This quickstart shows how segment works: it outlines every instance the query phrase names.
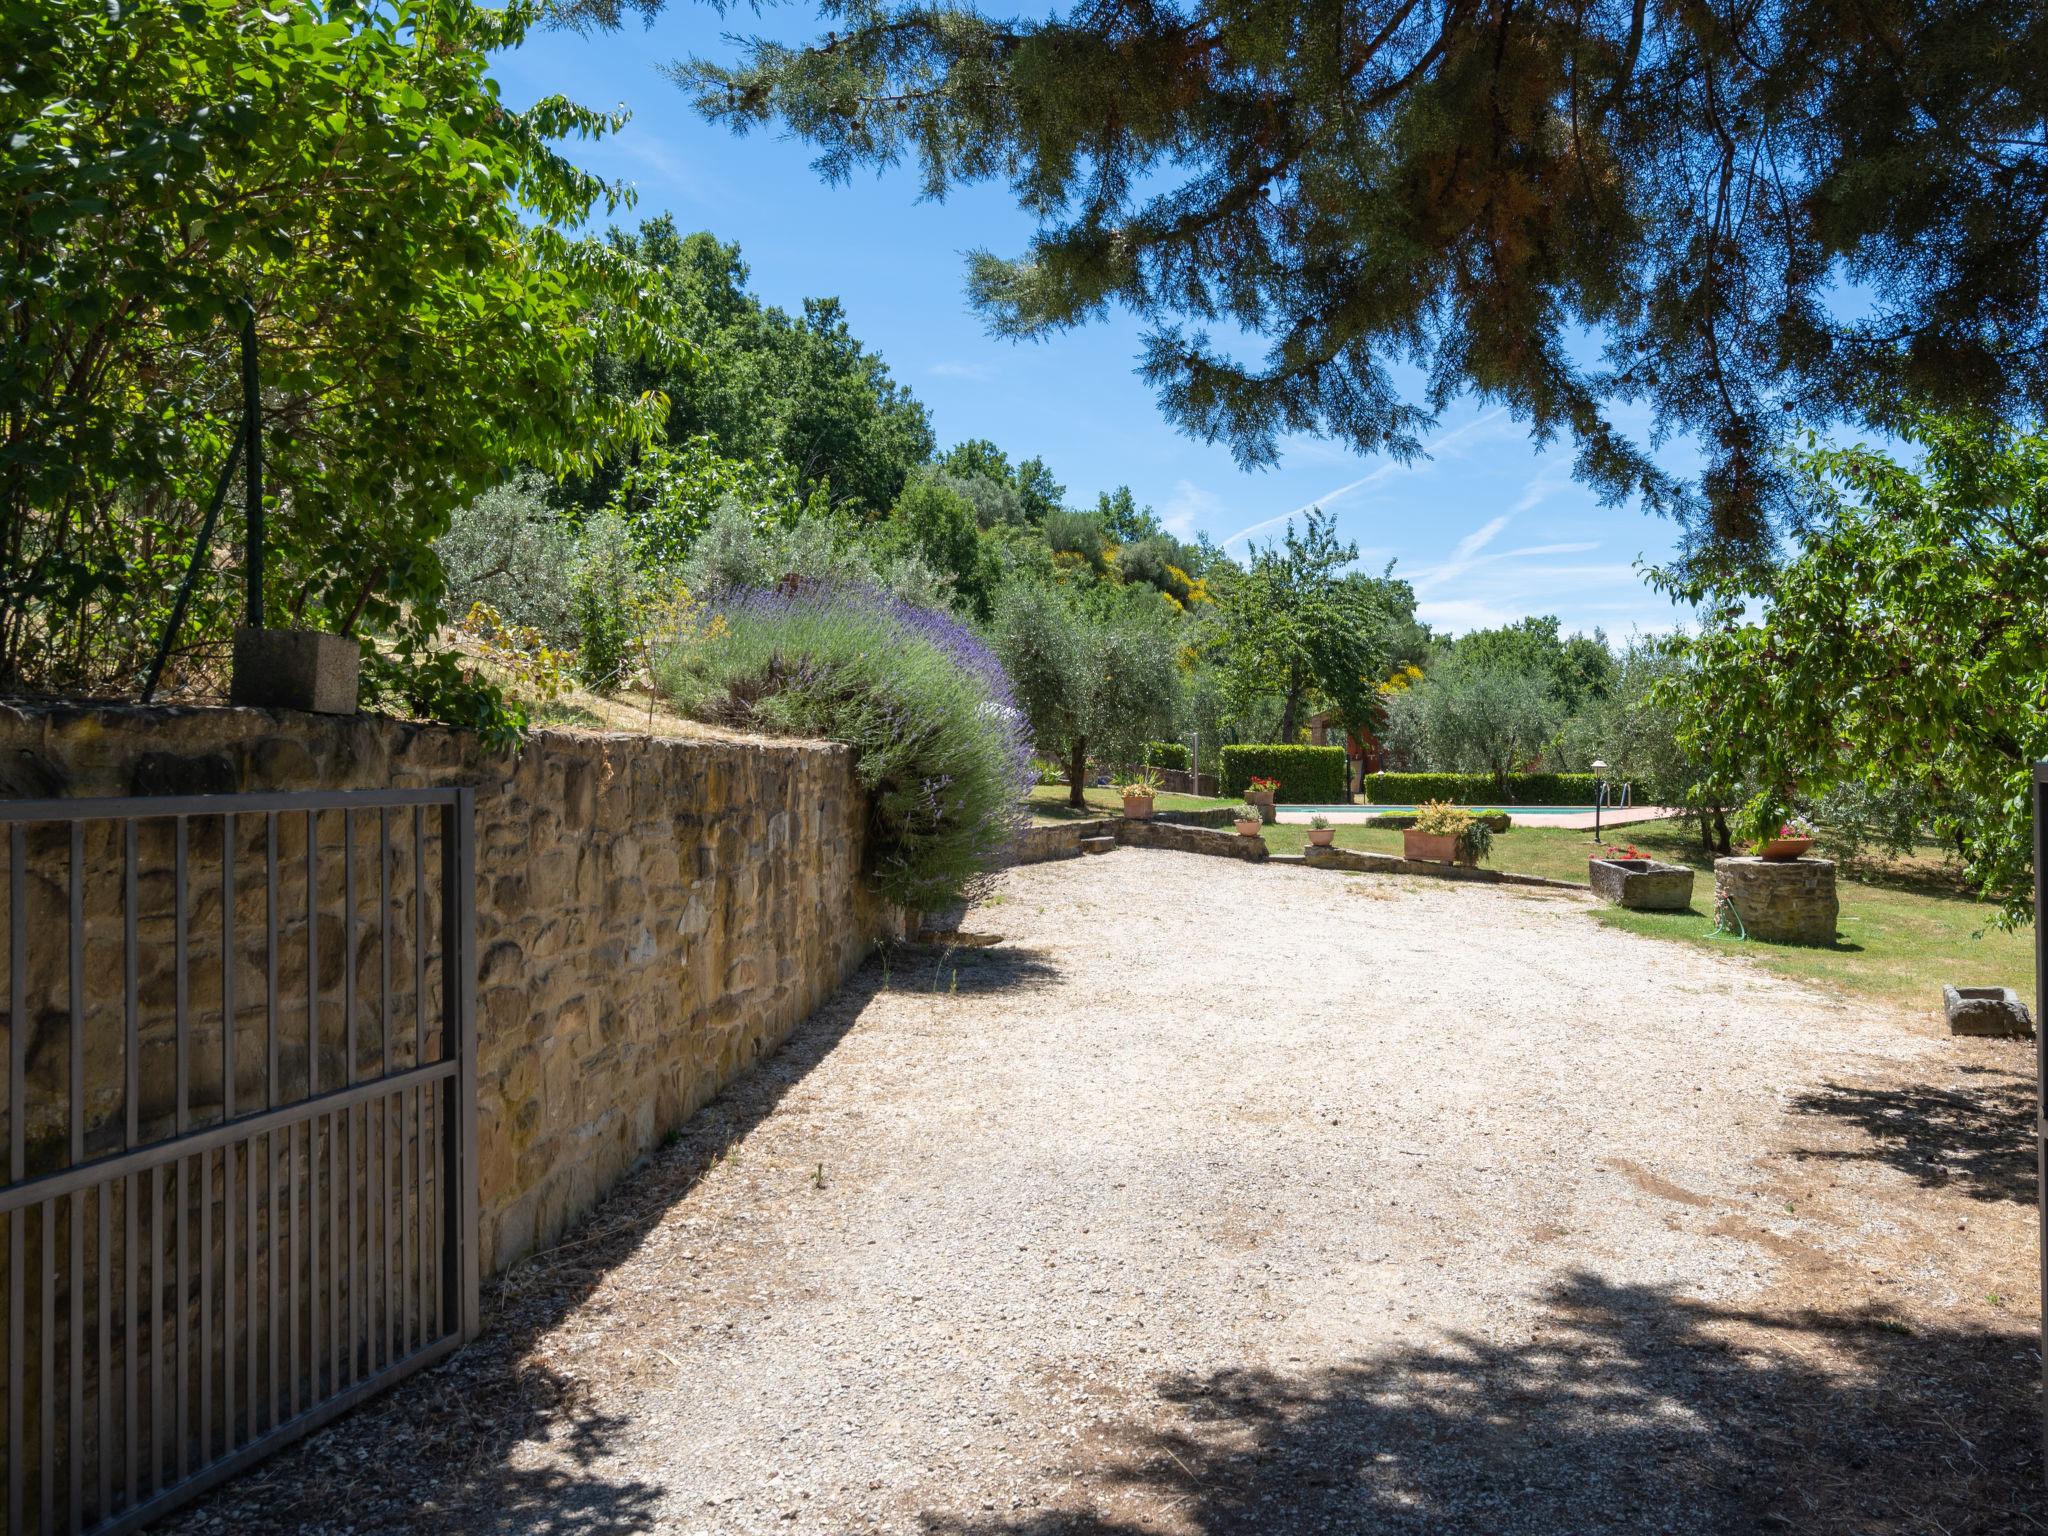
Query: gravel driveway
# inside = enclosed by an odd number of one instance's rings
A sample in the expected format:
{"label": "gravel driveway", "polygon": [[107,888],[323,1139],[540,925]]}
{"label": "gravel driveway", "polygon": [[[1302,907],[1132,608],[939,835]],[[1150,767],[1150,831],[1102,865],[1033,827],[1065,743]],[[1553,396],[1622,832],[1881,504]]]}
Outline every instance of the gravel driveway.
{"label": "gravel driveway", "polygon": [[181,1530],[844,1533],[1988,1531],[2048,1529],[2039,1487],[2028,1046],[1942,1038],[1931,1023],[1845,1006],[1725,955],[1606,929],[1578,896],[1127,851],[1012,871],[967,922],[1002,944],[880,960],[596,1214],[581,1236],[509,1277],[483,1342],[184,1516]]}

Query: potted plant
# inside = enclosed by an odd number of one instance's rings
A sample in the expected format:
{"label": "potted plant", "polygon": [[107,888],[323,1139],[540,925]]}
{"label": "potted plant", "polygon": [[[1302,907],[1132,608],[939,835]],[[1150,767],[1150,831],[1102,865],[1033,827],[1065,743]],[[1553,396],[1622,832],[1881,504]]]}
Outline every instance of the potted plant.
{"label": "potted plant", "polygon": [[1414,825],[1403,832],[1404,857],[1413,860],[1450,863],[1459,861],[1461,838],[1473,821],[1469,812],[1447,802],[1436,801],[1424,803],[1416,809]]}
{"label": "potted plant", "polygon": [[1261,808],[1247,801],[1236,809],[1234,824],[1235,829],[1239,836],[1252,837],[1261,835],[1264,823]]}
{"label": "potted plant", "polygon": [[1310,845],[1318,847],[1327,847],[1332,845],[1335,829],[1327,816],[1320,813],[1312,815],[1308,824],[1308,840]]}
{"label": "potted plant", "polygon": [[1812,847],[1817,837],[1817,830],[1811,822],[1802,817],[1794,816],[1782,822],[1776,834],[1762,840],[1757,847],[1757,854],[1766,860],[1777,861],[1796,860]]}
{"label": "potted plant", "polygon": [[1457,862],[1474,867],[1488,855],[1494,834],[1490,820],[1484,814],[1471,816],[1464,828],[1457,835]]}
{"label": "potted plant", "polygon": [[1125,818],[1135,820],[1150,820],[1154,812],[1154,801],[1159,785],[1158,775],[1148,767],[1136,777],[1118,786],[1121,796]]}
{"label": "potted plant", "polygon": [[1258,808],[1264,823],[1271,824],[1276,820],[1276,794],[1281,782],[1272,777],[1254,776],[1249,781],[1244,797],[1245,802]]}

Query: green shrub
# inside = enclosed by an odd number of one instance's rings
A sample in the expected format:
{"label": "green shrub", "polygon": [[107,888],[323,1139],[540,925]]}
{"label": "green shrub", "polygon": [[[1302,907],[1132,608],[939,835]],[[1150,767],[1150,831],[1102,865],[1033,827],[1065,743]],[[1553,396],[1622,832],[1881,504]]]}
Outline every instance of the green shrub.
{"label": "green shrub", "polygon": [[1222,793],[1227,796],[1242,794],[1251,777],[1269,777],[1279,780],[1276,804],[1340,804],[1346,802],[1347,757],[1344,748],[1275,744],[1226,745],[1221,751]]}
{"label": "green shrub", "polygon": [[1181,743],[1156,741],[1145,744],[1146,761],[1151,767],[1186,772],[1190,764],[1190,754],[1187,746]]}
{"label": "green shrub", "polygon": [[682,710],[697,718],[746,729],[833,739],[852,746],[856,777],[869,798],[864,877],[881,897],[919,911],[942,908],[970,893],[1006,847],[1022,819],[1019,802],[1031,783],[1029,734],[1001,665],[970,631],[946,615],[897,601],[869,586],[729,593],[709,604],[714,618],[701,637],[660,648],[653,663],[657,678]]}
{"label": "green shrub", "polygon": [[1370,803],[1418,805],[1431,800],[1447,800],[1466,805],[1502,802],[1527,805],[1590,805],[1594,798],[1599,777],[1583,773],[1509,774],[1505,795],[1489,774],[1379,773],[1366,776],[1365,797]]}
{"label": "green shrub", "polygon": [[629,530],[619,516],[606,512],[586,525],[578,566],[571,583],[572,612],[579,645],[577,672],[585,684],[596,693],[609,694],[618,688],[636,642],[635,616],[644,590]]}

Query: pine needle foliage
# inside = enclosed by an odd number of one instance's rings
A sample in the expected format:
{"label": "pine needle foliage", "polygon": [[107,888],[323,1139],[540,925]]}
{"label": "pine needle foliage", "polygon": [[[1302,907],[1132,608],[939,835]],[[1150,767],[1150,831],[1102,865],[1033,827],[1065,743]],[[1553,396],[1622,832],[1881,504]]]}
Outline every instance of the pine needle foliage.
{"label": "pine needle foliage", "polygon": [[[1569,437],[1586,484],[1680,517],[1694,551],[1760,556],[1775,526],[1796,523],[1796,496],[1772,450],[1787,422],[1850,419],[1885,428],[1899,399],[2013,412],[2048,401],[2048,12],[2030,0],[1679,5],[1617,0],[1087,0],[1053,16],[1007,19],[921,0],[832,0],[819,8],[832,31],[805,47],[752,39],[734,63],[692,58],[672,70],[706,116],[741,131],[779,125],[816,145],[825,177],[910,162],[933,199],[962,184],[1002,181],[1039,227],[1024,253],[971,255],[969,288],[1000,334],[1035,337],[1122,308],[1149,322],[1142,367],[1173,422],[1257,465],[1274,461],[1287,433],[1323,433],[1364,452],[1414,457],[1438,414],[1460,394],[1507,404],[1539,441]],[[1674,479],[1649,454],[1669,434],[1692,436],[1705,452],[1697,479]],[[1617,427],[1618,408],[1649,420],[1647,441]],[[1411,399],[1396,371],[1419,367],[1427,386]],[[582,19],[617,22],[618,0],[603,0]]]}

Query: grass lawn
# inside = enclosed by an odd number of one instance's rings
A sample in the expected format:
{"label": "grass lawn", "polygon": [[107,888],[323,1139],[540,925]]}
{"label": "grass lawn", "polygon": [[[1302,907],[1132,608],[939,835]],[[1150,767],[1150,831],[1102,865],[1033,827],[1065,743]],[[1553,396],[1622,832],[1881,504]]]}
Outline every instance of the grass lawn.
{"label": "grass lawn", "polygon": [[[1041,783],[1031,789],[1028,800],[1033,821],[1039,823],[1122,815],[1122,800],[1117,791],[1109,787],[1084,787],[1084,795],[1090,808],[1086,812],[1073,810],[1067,803],[1070,791],[1067,785]],[[1238,799],[1220,799],[1160,793],[1155,796],[1155,809],[1165,811],[1195,810],[1237,805]]]}
{"label": "grass lawn", "polygon": [[[1698,868],[1693,908],[1687,913],[1639,913],[1601,907],[1599,919],[1633,932],[1684,942],[1732,947],[1776,972],[1849,993],[1917,1009],[1938,1010],[1942,983],[2010,986],[2034,1004],[2033,930],[2002,931],[1994,926],[1995,909],[1956,890],[1952,876],[1936,857],[1856,865],[1856,878],[1839,875],[1840,935],[1832,947],[1796,947],[1743,942],[1714,933],[1711,861],[1688,830],[1655,824],[1635,824],[1608,841],[1634,844],[1642,854]],[[1487,864],[1497,869],[1585,883],[1587,856],[1596,847],[1588,831],[1517,827],[1495,838]],[[1336,846],[1399,854],[1403,837],[1399,831],[1340,826]],[[1305,846],[1307,827],[1280,824],[1264,830],[1272,853],[1297,853]]]}

